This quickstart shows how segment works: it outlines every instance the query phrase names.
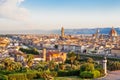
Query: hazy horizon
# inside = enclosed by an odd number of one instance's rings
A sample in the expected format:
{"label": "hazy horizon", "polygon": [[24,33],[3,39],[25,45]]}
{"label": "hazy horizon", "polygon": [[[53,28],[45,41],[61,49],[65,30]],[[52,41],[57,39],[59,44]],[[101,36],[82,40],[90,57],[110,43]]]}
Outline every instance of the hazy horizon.
{"label": "hazy horizon", "polygon": [[[65,28],[64,27],[65,31],[66,36],[67,34],[69,35],[73,35],[76,34],[74,35],[87,34],[92,34],[96,33],[97,29],[99,29],[100,33],[99,31],[99,34],[109,34],[110,30],[111,32],[112,27],[106,27],[105,28],[78,28],[74,29],[76,28],[72,29],[74,28],[69,29],[71,28],[67,29],[69,28]],[[0,33],[1,35],[14,34],[61,34],[61,29],[46,30],[36,29],[37,30],[34,29],[32,30],[16,30],[2,31],[0,29]],[[114,27],[118,34],[120,34],[120,28],[118,27]]]}
{"label": "hazy horizon", "polygon": [[11,31],[30,30],[52,30],[61,29],[61,26],[64,26],[65,29],[73,29],[90,28],[97,28],[110,27],[114,26],[115,27],[119,27],[120,25],[119,23],[120,19],[120,0],[0,0],[0,31]]}

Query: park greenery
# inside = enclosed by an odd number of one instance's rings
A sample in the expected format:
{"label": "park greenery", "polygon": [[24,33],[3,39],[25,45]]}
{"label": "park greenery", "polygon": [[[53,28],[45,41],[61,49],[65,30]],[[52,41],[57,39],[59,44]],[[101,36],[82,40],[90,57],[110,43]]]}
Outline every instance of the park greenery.
{"label": "park greenery", "polygon": [[27,54],[39,55],[39,53],[37,49],[35,48],[29,47],[31,48],[24,49],[26,48],[20,48],[19,50]]}
{"label": "park greenery", "polygon": [[[86,56],[84,56],[84,57],[78,54],[76,56],[75,52],[69,52],[67,55],[67,60],[63,63],[58,63],[58,64],[53,61],[54,60],[47,62],[40,61],[38,62],[33,64],[33,55],[28,53],[25,61],[26,65],[24,67],[23,64],[20,62],[16,62],[8,58],[7,58],[0,60],[0,80],[34,80],[38,79],[45,80],[57,80],[57,78],[59,79],[61,77],[71,77],[71,76],[76,78],[83,79],[89,79],[98,78],[104,76],[104,71],[102,67],[102,63],[98,63],[95,61],[99,59],[93,58]],[[108,60],[108,70],[119,70],[120,68],[120,62],[118,61],[112,61]],[[100,61],[102,61],[101,58]]]}

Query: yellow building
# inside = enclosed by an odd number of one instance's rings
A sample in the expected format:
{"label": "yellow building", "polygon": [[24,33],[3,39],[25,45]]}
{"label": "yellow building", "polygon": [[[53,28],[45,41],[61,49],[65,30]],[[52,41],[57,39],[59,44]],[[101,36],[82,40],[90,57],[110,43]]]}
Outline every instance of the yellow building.
{"label": "yellow building", "polygon": [[65,62],[67,56],[66,53],[62,52],[53,51],[49,51],[48,53],[47,51],[46,57],[46,61],[51,61],[52,60],[56,62],[56,63],[60,63]]}
{"label": "yellow building", "polygon": [[10,42],[9,39],[0,37],[0,48],[5,48],[9,43]]}

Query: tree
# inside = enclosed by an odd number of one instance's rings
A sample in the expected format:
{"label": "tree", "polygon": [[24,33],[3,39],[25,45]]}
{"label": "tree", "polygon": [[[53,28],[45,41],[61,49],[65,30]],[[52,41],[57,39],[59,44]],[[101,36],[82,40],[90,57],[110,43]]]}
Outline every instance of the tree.
{"label": "tree", "polygon": [[47,66],[47,62],[40,62],[34,66],[33,69],[40,71],[44,71],[48,69]]}
{"label": "tree", "polygon": [[73,63],[76,58],[76,56],[74,52],[69,52],[68,55],[68,57],[71,63],[71,68],[73,65]]}
{"label": "tree", "polygon": [[58,49],[58,45],[55,45],[54,48],[57,49]]}
{"label": "tree", "polygon": [[94,69],[94,64],[90,63],[85,63],[81,65],[80,70],[81,72],[86,71],[93,71]]}
{"label": "tree", "polygon": [[76,60],[75,59],[74,63],[76,66],[80,65],[80,62]]}
{"label": "tree", "polygon": [[55,62],[53,60],[49,62],[49,68],[50,70],[54,70],[56,66]]}
{"label": "tree", "polygon": [[120,70],[120,62],[116,61],[108,61],[108,69],[111,70]]}
{"label": "tree", "polygon": [[33,57],[34,59],[33,55],[29,54],[28,54],[26,58],[26,62],[29,67],[31,67],[33,63]]}
{"label": "tree", "polygon": [[39,53],[37,49],[35,48],[23,49],[25,48],[20,48],[19,50],[27,54],[31,54],[38,55]]}
{"label": "tree", "polygon": [[59,64],[59,68],[62,70],[66,69],[65,68],[65,64],[61,63],[63,64]]}
{"label": "tree", "polygon": [[4,65],[4,69],[10,71],[19,71],[22,66],[22,64],[18,62],[15,62],[11,60],[8,58],[7,58],[3,60],[2,64]]}
{"label": "tree", "polygon": [[13,70],[18,71],[21,69],[22,65],[20,62],[14,62],[15,68],[15,69]]}
{"label": "tree", "polygon": [[6,58],[3,60],[4,68],[5,69],[9,71],[13,70],[14,67],[13,62],[13,61],[8,58]]}
{"label": "tree", "polygon": [[76,59],[79,60],[80,60],[80,54],[77,54],[77,55]]}
{"label": "tree", "polygon": [[93,63],[93,59],[89,57],[87,60],[88,63]]}

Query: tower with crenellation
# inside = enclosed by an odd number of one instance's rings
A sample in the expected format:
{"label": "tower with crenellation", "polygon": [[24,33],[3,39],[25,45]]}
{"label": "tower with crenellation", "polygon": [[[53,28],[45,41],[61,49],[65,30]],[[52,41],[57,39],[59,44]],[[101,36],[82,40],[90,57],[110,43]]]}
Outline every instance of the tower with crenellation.
{"label": "tower with crenellation", "polygon": [[64,28],[63,26],[61,29],[61,37],[64,38],[65,37]]}

